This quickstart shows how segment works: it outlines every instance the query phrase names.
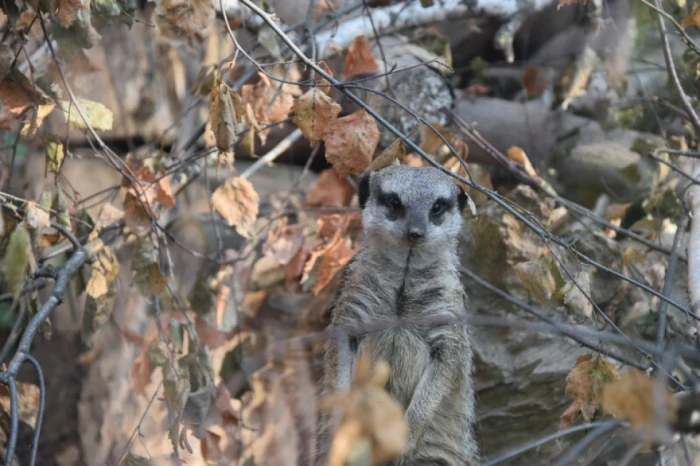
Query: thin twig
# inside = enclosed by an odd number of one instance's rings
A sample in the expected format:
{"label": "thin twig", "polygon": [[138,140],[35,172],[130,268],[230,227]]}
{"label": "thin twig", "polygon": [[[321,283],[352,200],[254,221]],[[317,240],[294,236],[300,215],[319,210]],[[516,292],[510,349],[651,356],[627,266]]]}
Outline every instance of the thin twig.
{"label": "thin twig", "polygon": [[270,163],[280,156],[298,140],[301,138],[302,134],[301,130],[297,128],[288,135],[264,156],[254,162],[254,163],[241,173],[240,177],[245,179],[250,177],[265,165]]}
{"label": "thin twig", "polygon": [[[662,292],[663,296],[670,296],[678,260],[678,249],[680,241],[680,237],[684,234],[687,224],[689,218],[683,214],[677,226],[677,230],[673,241],[672,252],[669,258],[664,286]],[[659,306],[658,312],[657,345],[658,349],[663,351],[666,326],[668,302],[661,299]]]}

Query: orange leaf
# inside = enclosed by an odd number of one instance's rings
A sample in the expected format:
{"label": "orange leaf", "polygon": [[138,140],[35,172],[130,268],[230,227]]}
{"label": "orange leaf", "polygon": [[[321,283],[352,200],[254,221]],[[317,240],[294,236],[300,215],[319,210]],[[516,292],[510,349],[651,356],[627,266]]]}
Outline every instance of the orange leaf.
{"label": "orange leaf", "polygon": [[326,169],[321,172],[309,191],[306,196],[306,204],[312,207],[345,207],[349,205],[355,193],[355,188],[344,178],[340,178],[333,169]]}
{"label": "orange leaf", "polygon": [[305,266],[301,284],[311,287],[311,291],[316,295],[325,288],[339,270],[348,263],[354,253],[351,240],[343,236],[352,224],[357,215],[347,215],[334,214],[324,216],[318,219],[318,237],[322,242],[310,254]]}
{"label": "orange leaf", "polygon": [[220,215],[244,237],[249,238],[254,234],[253,227],[258,214],[259,206],[259,196],[250,182],[242,177],[234,177],[226,180],[212,195],[212,205],[214,209]]}
{"label": "orange leaf", "polygon": [[517,146],[511,146],[508,150],[507,155],[510,160],[515,162],[521,165],[524,169],[526,173],[536,180],[541,182],[541,179],[530,162],[526,154],[523,149]]}
{"label": "orange leaf", "polygon": [[696,3],[693,7],[691,14],[683,17],[681,23],[681,27],[685,29],[686,28],[691,26],[700,27],[700,5]]}
{"label": "orange leaf", "polygon": [[579,412],[586,421],[590,421],[596,409],[601,405],[601,390],[606,383],[619,378],[619,374],[614,365],[602,357],[595,355],[588,355],[579,357],[566,379],[566,392],[572,396],[573,404],[560,416],[560,429],[569,427]]}
{"label": "orange leaf", "polygon": [[326,128],[330,122],[336,120],[342,108],[336,102],[321,91],[313,87],[303,95],[296,99],[291,109],[295,114],[293,121],[299,128],[312,145],[322,139]]}
{"label": "orange leaf", "polygon": [[333,166],[338,176],[344,177],[351,173],[358,174],[365,170],[371,161],[380,138],[380,134],[377,128],[376,121],[365,110],[361,109],[345,117],[333,120],[328,124],[323,138],[326,151],[326,158]]}
{"label": "orange leaf", "polygon": [[370,44],[366,36],[360,35],[354,39],[348,48],[342,77],[344,81],[356,76],[375,72],[378,68],[378,65],[372,56]]}
{"label": "orange leaf", "polygon": [[[633,427],[644,429],[653,428],[655,424],[672,419],[678,401],[665,386],[658,386],[653,379],[637,369],[630,369],[620,378],[604,386],[602,393],[602,407],[608,413],[620,419],[628,419]],[[667,419],[655,419],[655,414],[659,409],[656,403],[655,390],[660,390],[664,404],[661,408]]]}

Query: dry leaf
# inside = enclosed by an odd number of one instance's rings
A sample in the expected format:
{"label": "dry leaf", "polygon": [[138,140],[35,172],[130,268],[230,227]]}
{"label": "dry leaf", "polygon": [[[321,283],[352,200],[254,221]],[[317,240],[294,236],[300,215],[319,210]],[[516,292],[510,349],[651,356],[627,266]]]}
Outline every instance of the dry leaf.
{"label": "dry leaf", "polygon": [[81,0],[59,0],[57,10],[58,8],[57,17],[59,22],[64,29],[70,28],[75,21],[77,17],[78,13],[82,8],[82,4]]}
{"label": "dry leaf", "polygon": [[287,225],[287,217],[283,217],[270,232],[263,246],[263,254],[274,258],[280,265],[284,265],[288,264],[302,246],[305,240],[302,230],[301,224]]}
{"label": "dry leaf", "polygon": [[241,110],[237,111],[234,105],[234,100],[232,95],[235,91],[231,90],[224,82],[218,81],[210,93],[209,98],[210,106],[209,113],[211,125],[211,130],[215,137],[217,149],[223,152],[230,152],[238,139],[236,131],[236,127],[242,117]]}
{"label": "dry leaf", "polygon": [[[657,385],[655,380],[638,370],[630,368],[622,377],[607,384],[603,387],[601,400],[603,409],[608,413],[620,419],[627,419],[635,427],[642,430],[648,430],[659,424],[672,419],[677,407],[678,399],[673,396],[667,387]],[[665,419],[655,419],[655,415],[659,407]],[[655,389],[660,391],[658,399],[662,402],[663,406],[657,406]]]}
{"label": "dry leaf", "polygon": [[31,138],[36,136],[36,132],[43,122],[46,117],[51,114],[56,106],[54,103],[43,105],[39,105],[34,111],[29,121],[25,123],[21,131],[21,135],[27,137]]}
{"label": "dry leaf", "polygon": [[373,172],[392,165],[396,160],[399,163],[403,163],[406,150],[402,139],[396,139],[375,158],[370,164],[367,169],[368,172]]}
{"label": "dry leaf", "polygon": [[51,141],[47,143],[45,150],[45,158],[46,162],[45,167],[46,174],[51,173],[58,174],[62,164],[64,156],[64,148],[62,144],[58,142]]}
{"label": "dry leaf", "polygon": [[50,216],[48,212],[39,206],[33,201],[28,201],[26,204],[26,224],[29,229],[35,232],[37,232],[46,227],[50,226]]}
{"label": "dry leaf", "polygon": [[541,179],[534,169],[527,156],[523,149],[519,147],[515,146],[511,146],[507,152],[508,159],[517,163],[522,166],[526,173],[537,181],[541,181]]}
{"label": "dry leaf", "polygon": [[258,214],[259,206],[259,197],[252,184],[246,179],[239,177],[234,177],[226,180],[212,195],[212,205],[215,211],[223,218],[227,221],[230,226],[234,226],[239,234],[247,238],[253,237],[254,231],[254,224]]}
{"label": "dry leaf", "polygon": [[543,94],[549,87],[549,76],[546,68],[540,65],[528,65],[523,70],[521,76],[521,80],[527,96],[529,98],[537,97]]}
{"label": "dry leaf", "polygon": [[316,88],[312,88],[303,95],[296,99],[292,108],[295,115],[292,121],[298,126],[302,133],[309,141],[311,145],[323,139],[325,129],[331,121],[336,120],[342,108],[336,102],[321,91]]}
{"label": "dry leaf", "polygon": [[572,396],[573,403],[560,418],[559,430],[571,427],[576,416],[580,413],[586,421],[590,422],[595,411],[601,404],[601,391],[606,384],[619,378],[619,374],[614,365],[602,356],[596,355],[585,355],[578,358],[573,368],[567,376],[566,392]]}
{"label": "dry leaf", "polygon": [[360,35],[354,39],[348,48],[342,77],[344,81],[360,75],[376,72],[378,68],[378,65],[372,56],[370,44],[366,36]]}
{"label": "dry leaf", "polygon": [[134,273],[134,280],[140,291],[144,296],[149,297],[153,295],[160,295],[164,290],[167,282],[160,265],[158,249],[149,236],[137,239],[136,247],[131,266]]}
{"label": "dry leaf", "polygon": [[362,173],[368,166],[371,161],[380,138],[380,134],[377,128],[376,121],[365,110],[361,109],[345,117],[333,120],[327,126],[324,138],[326,153],[326,158],[333,166],[338,176],[344,177],[352,173],[357,174]]}
{"label": "dry leaf", "polygon": [[69,102],[61,101],[60,106],[67,117],[70,127],[74,129],[85,130],[90,126],[96,131],[108,131],[112,130],[113,124],[113,114],[106,106],[98,102],[91,101],[86,99],[78,98],[77,103],[80,107],[85,117],[85,121],[80,115],[75,105]]}
{"label": "dry leaf", "polygon": [[317,222],[318,228],[318,238],[322,241],[310,254],[305,266],[301,282],[304,289],[310,289],[316,295],[325,288],[339,270],[348,263],[354,253],[351,239],[346,237],[346,233],[355,219],[355,215],[347,215],[333,214],[319,218]]}
{"label": "dry leaf", "polygon": [[681,27],[685,29],[686,28],[691,26],[700,27],[700,4],[694,4],[692,10],[691,14],[683,17],[681,21]]}
{"label": "dry leaf", "polygon": [[312,207],[345,207],[349,205],[355,193],[355,189],[346,178],[340,178],[333,169],[327,169],[320,172],[319,176],[306,194],[306,204]]}
{"label": "dry leaf", "polygon": [[[40,399],[40,391],[38,386],[33,384],[21,382],[16,382],[17,393],[18,411],[19,419],[33,428],[36,426],[37,417],[39,413]],[[4,385],[0,385],[0,406],[6,413],[10,413],[10,396],[8,387]]]}
{"label": "dry leaf", "polygon": [[158,203],[161,209],[169,209],[175,206],[175,201],[169,179],[164,169],[161,169],[157,177],[152,167],[139,162],[129,153],[126,158],[127,165],[138,181],[133,183],[125,177],[122,178],[122,186],[128,187],[124,202],[125,216],[126,225],[138,236],[142,236],[149,232],[152,219],[158,219],[160,213],[155,207],[154,202]]}
{"label": "dry leaf", "polygon": [[[332,89],[329,81],[322,77],[317,74],[316,80],[316,84],[317,88],[326,94],[329,95]],[[333,72],[324,61],[320,61],[317,65],[326,73],[330,76],[335,77]]]}
{"label": "dry leaf", "polygon": [[407,446],[409,432],[402,406],[383,389],[389,376],[389,367],[384,361],[378,361],[372,370],[368,355],[364,351],[358,359],[353,376],[352,390],[346,395],[335,395],[329,400],[323,400],[327,406],[331,400],[342,407],[342,417],[340,425],[334,437],[329,458],[329,466],[335,466],[354,464],[367,464],[376,465],[383,464],[401,455]]}
{"label": "dry leaf", "polygon": [[151,376],[155,368],[148,355],[148,346],[159,338],[156,330],[140,342],[142,350],[141,352],[134,362],[130,370],[130,377],[134,391],[138,395],[146,395],[145,389],[150,382]]}
{"label": "dry leaf", "polygon": [[[253,85],[247,84],[242,86],[241,93],[243,101],[246,105],[250,105],[253,111],[254,119],[260,122],[269,123],[275,123],[286,119],[292,111],[292,107],[294,103],[294,96],[299,94],[298,87],[276,83],[273,85],[267,76],[259,72],[258,74],[259,80],[257,84]],[[258,134],[264,145],[269,129],[258,132]]]}

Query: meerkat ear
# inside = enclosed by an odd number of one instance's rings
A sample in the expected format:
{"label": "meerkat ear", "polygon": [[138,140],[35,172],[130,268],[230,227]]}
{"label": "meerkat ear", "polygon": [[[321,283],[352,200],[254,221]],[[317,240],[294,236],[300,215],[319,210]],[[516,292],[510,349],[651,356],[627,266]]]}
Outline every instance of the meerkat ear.
{"label": "meerkat ear", "polygon": [[464,209],[467,202],[468,195],[466,193],[459,185],[458,187],[458,200],[459,212],[463,214],[464,214]]}
{"label": "meerkat ear", "polygon": [[361,209],[365,209],[364,208],[370,195],[370,179],[372,171],[362,175],[359,181],[358,186],[358,198]]}

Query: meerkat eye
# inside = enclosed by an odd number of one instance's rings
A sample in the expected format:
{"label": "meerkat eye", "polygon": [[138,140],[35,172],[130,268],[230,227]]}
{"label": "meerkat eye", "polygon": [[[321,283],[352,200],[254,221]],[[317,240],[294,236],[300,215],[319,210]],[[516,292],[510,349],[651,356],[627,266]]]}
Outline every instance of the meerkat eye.
{"label": "meerkat eye", "polygon": [[432,214],[436,215],[440,215],[446,211],[447,207],[447,203],[442,199],[438,199],[433,205],[431,211]]}
{"label": "meerkat eye", "polygon": [[402,207],[402,204],[398,196],[393,195],[395,196],[390,196],[387,200],[388,205],[393,209],[398,209]]}

